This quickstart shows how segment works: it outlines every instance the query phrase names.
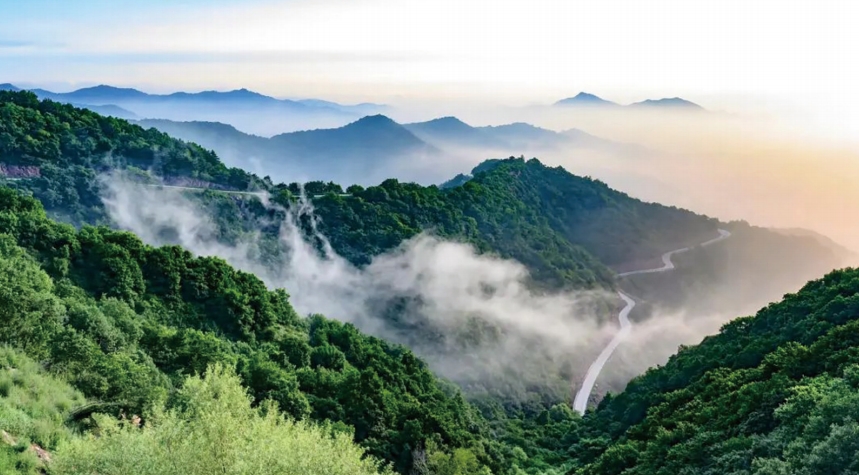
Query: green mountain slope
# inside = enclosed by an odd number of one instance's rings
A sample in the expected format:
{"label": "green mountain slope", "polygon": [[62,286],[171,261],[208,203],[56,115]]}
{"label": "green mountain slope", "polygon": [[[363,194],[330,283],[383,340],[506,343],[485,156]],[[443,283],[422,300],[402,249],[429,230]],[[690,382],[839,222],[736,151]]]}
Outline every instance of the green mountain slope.
{"label": "green mountain slope", "polygon": [[184,375],[200,373],[213,363],[235,366],[256,400],[272,399],[291,417],[336,421],[354,427],[356,441],[361,442],[371,454],[392,462],[401,472],[411,465],[412,450],[432,440],[440,447],[475,448],[483,461],[491,461],[483,449],[480,418],[456,391],[442,385],[410,351],[361,334],[353,327],[319,317],[301,318],[291,308],[285,291],[268,291],[256,277],[233,270],[218,258],[196,258],[176,247],[149,248],[131,234],[86,226],[81,231],[48,220],[37,201],[0,187],[0,264],[3,270],[0,274],[0,343],[15,345],[46,365],[91,399],[112,403],[138,414],[167,397]]}
{"label": "green mountain slope", "polygon": [[195,145],[178,141],[154,129],[145,129],[120,119],[102,116],[88,110],[50,101],[39,101],[33,93],[0,91],[0,161],[3,165],[17,167],[38,167],[39,171],[35,176],[25,176],[24,183],[11,183],[32,191],[44,204],[47,210],[78,224],[99,222],[105,219],[96,178],[98,174],[115,169],[131,168],[169,180],[193,180],[224,188],[241,190],[258,188],[262,185],[259,179],[241,170],[228,168],[214,154]]}
{"label": "green mountain slope", "polygon": [[[329,204],[324,197],[315,203],[336,250],[355,263],[362,264],[419,232],[431,229],[443,236],[472,242],[481,250],[515,258],[527,265],[537,281],[553,287],[611,286],[611,275],[605,266],[670,248],[677,241],[697,239],[697,235],[715,230],[715,221],[680,210],[642,203],[595,181],[574,176],[561,169],[549,169],[535,161],[507,160],[483,164],[484,175],[463,187],[446,190],[387,181],[381,186],[355,192],[357,198]],[[100,196],[103,191],[98,175],[117,169],[131,170],[137,181],[237,190],[269,190],[276,195],[285,190],[297,194],[297,186],[274,185],[242,170],[226,167],[213,153],[155,131],[63,104],[38,100],[29,92],[0,92],[0,165],[39,167],[38,175],[6,183],[33,192],[51,215],[79,224],[108,223]],[[245,217],[244,232],[258,229],[259,211],[239,210],[234,217],[225,211],[215,213],[223,228],[238,227],[237,218]],[[236,207],[225,197],[210,197],[224,210]],[[235,236],[239,229],[223,229],[221,234]]]}
{"label": "green mountain slope", "polygon": [[[567,406],[571,360],[546,361],[536,376],[512,371],[470,403],[457,387],[437,378],[411,350],[362,334],[356,327],[317,316],[297,315],[285,291],[268,289],[256,276],[235,270],[217,257],[197,257],[177,246],[153,247],[127,232],[82,224],[112,223],[102,201],[102,174],[122,169],[144,184],[171,183],[210,190],[185,196],[216,223],[216,237],[228,245],[254,236],[276,245],[284,212],[252,197],[225,194],[218,190],[263,190],[284,207],[294,206],[302,186],[279,184],[223,165],[215,154],[156,132],[21,93],[1,92],[0,97],[0,163],[7,187],[0,187],[0,344],[10,345],[44,365],[47,373],[101,404],[73,414],[86,422],[93,410],[139,415],[173,405],[188,377],[217,364],[233,367],[256,404],[270,398],[291,418],[332,422],[334,431],[347,432],[372,456],[390,463],[401,474],[425,466],[431,472],[459,474],[616,473],[638,474],[663,473],[851,473],[850,443],[855,424],[854,326],[857,271],[836,272],[750,318],[737,320],[699,346],[685,347],[663,367],[649,371],[582,419]],[[612,270],[658,257],[663,252],[710,238],[720,223],[691,212],[635,200],[600,183],[530,159],[487,161],[458,185],[439,189],[389,180],[369,188],[314,182],[305,185],[321,230],[338,253],[360,268],[423,232],[473,245],[479,252],[519,260],[528,268],[534,293],[574,289],[607,289],[615,286]],[[693,300],[716,281],[730,281],[754,268],[757,282],[788,273],[792,282],[838,264],[837,253],[815,239],[755,230],[736,232],[729,246],[696,250],[676,261],[686,287],[709,283],[683,297]],[[464,354],[503,332],[479,324],[453,332]],[[70,451],[87,461],[122,446],[121,438]],[[431,343],[436,335],[414,331],[407,342]],[[276,264],[281,249],[269,248],[264,258]],[[52,221],[46,212],[77,224],[78,229]],[[18,453],[5,452],[3,463],[17,464]],[[400,315],[394,311],[384,314],[396,324]],[[149,433],[142,447],[160,436]],[[748,291],[756,283],[741,281]]]}
{"label": "green mountain slope", "polygon": [[475,169],[475,177],[462,186],[444,189],[401,183],[391,179],[376,187],[350,189],[352,197],[327,195],[314,200],[317,215],[321,218],[321,229],[340,254],[359,264],[368,262],[370,258],[429,228],[441,236],[455,238],[463,236],[480,248],[520,261],[531,269],[535,280],[553,288],[611,286],[612,273],[605,267],[656,255],[709,234],[716,234],[716,221],[687,211],[643,202],[611,189],[602,182],[573,175],[561,168],[546,167],[537,160],[508,159],[488,162]]}
{"label": "green mountain slope", "polygon": [[594,474],[782,474],[853,473],[857,466],[855,432],[859,418],[855,403],[859,397],[859,360],[856,337],[859,324],[859,269],[833,272],[760,311],[756,316],[737,319],[726,325],[719,334],[705,339],[700,345],[684,348],[663,367],[653,369],[632,381],[623,393],[606,399],[587,419],[578,434],[579,442],[569,450],[577,468],[569,473]]}
{"label": "green mountain slope", "polygon": [[[148,414],[115,417],[104,414],[86,416],[94,408],[106,409],[108,405],[87,401],[82,394],[24,354],[8,347],[0,347],[0,461],[0,473],[31,475],[49,473],[56,475],[91,474],[207,474],[212,472],[237,474],[248,473],[248,465],[255,474],[307,473],[344,475],[390,473],[371,457],[366,457],[363,449],[353,443],[349,434],[330,426],[295,421],[285,418],[269,404],[253,407],[246,391],[232,370],[213,365],[203,377],[193,376],[185,379],[169,406],[157,405]],[[257,440],[266,440],[266,445],[257,444]]]}

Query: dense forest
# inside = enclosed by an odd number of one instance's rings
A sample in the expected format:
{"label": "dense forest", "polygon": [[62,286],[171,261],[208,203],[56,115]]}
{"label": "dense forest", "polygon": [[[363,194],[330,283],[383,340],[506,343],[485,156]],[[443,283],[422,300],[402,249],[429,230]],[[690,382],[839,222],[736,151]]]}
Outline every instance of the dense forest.
{"label": "dense forest", "polygon": [[274,401],[289,418],[337,422],[343,430],[354,431],[355,438],[370,454],[393,463],[396,470],[405,471],[412,465],[415,450],[431,442],[432,447],[470,450],[485,463],[498,467],[506,455],[488,440],[480,415],[453,389],[439,382],[421,361],[406,349],[361,334],[355,327],[316,316],[301,318],[293,311],[283,290],[270,291],[253,275],[237,272],[217,258],[196,258],[178,247],[151,248],[130,234],[101,227],[74,228],[48,220],[38,202],[8,189],[0,189],[0,218],[2,261],[0,304],[4,321],[0,341],[17,347],[92,400],[131,414],[144,414],[170,398],[187,375],[201,374],[211,365],[234,367],[256,402]]}
{"label": "dense forest", "polygon": [[[480,253],[519,260],[528,268],[534,292],[615,287],[614,269],[711,236],[719,222],[684,210],[640,202],[603,184],[530,159],[488,161],[447,187],[427,187],[390,180],[369,188],[328,183],[280,184],[223,165],[215,154],[158,132],[19,92],[0,92],[0,160],[6,179],[0,195],[0,473],[111,474],[130,473],[384,473],[461,475],[480,474],[777,474],[856,473],[859,382],[854,338],[859,292],[859,270],[836,271],[750,317],[736,319],[699,345],[683,347],[668,363],[634,379],[623,392],[607,396],[595,410],[580,418],[561,395],[540,398],[537,404],[510,404],[501,391],[479,399],[439,376],[410,348],[367,335],[354,325],[294,311],[287,289],[268,288],[257,276],[237,270],[217,257],[197,256],[177,246],[152,246],[130,233],[117,230],[103,202],[103,175],[121,170],[143,185],[177,184],[209,190],[187,196],[210,212],[224,242],[238,242],[256,233],[276,238],[284,210],[306,198],[313,204],[317,229],[328,238],[334,250],[359,268],[422,233],[471,245]],[[811,239],[782,236],[774,241],[769,231],[732,224],[748,250],[772,248],[801,264],[829,257]],[[279,207],[264,206],[257,198],[223,191],[265,191]],[[797,269],[781,261],[761,270],[759,279]],[[696,264],[726,257],[697,250],[685,257]],[[711,275],[687,274],[688,280],[705,282]]]}
{"label": "dense forest", "polygon": [[[0,423],[9,435],[2,462],[27,474],[42,463],[33,447],[56,449],[57,473],[72,473],[84,465],[67,460],[104,460],[105,466],[120,463],[123,444],[132,443],[144,453],[154,453],[165,424],[199,431],[225,420],[195,420],[194,404],[218,404],[207,400],[187,402],[215,390],[239,397],[243,391],[230,382],[241,380],[254,404],[226,415],[247,424],[247,431],[300,431],[312,439],[325,430],[353,435],[367,452],[406,472],[417,462],[431,473],[479,473],[487,467],[497,474],[565,467],[572,473],[752,473],[851,473],[855,466],[857,367],[854,337],[859,295],[859,270],[836,271],[751,317],[737,319],[698,346],[684,348],[665,365],[633,380],[624,392],[607,398],[582,420],[563,404],[528,419],[489,422],[452,388],[439,381],[409,351],[363,335],[354,328],[316,316],[302,319],[293,312],[283,291],[267,291],[255,277],[234,271],[216,258],[196,258],[175,247],[151,248],[127,233],[88,227],[79,230],[50,221],[36,201],[7,189],[0,192],[0,241],[2,341],[18,349],[4,351]],[[119,417],[153,417],[153,425],[140,434]],[[335,422],[327,429],[287,422],[298,419]],[[103,435],[94,438],[77,434],[95,428]],[[284,416],[275,415],[265,404],[276,404]],[[211,376],[189,380],[186,375],[205,373]],[[218,366],[236,369],[234,379]],[[228,386],[216,390],[205,384]]]}
{"label": "dense forest", "polygon": [[[359,268],[368,265],[375,257],[393,250],[423,233],[473,246],[479,253],[512,259],[526,266],[532,287],[551,292],[572,289],[607,289],[615,285],[609,265],[661,252],[680,242],[693,241],[714,232],[716,221],[686,211],[643,202],[611,189],[597,180],[575,176],[562,169],[546,167],[537,160],[511,159],[486,162],[473,171],[474,177],[459,187],[422,186],[388,179],[376,187],[342,187],[333,183],[275,184],[237,169],[227,169],[213,153],[155,131],[65,105],[37,100],[28,92],[7,93],[0,97],[6,120],[0,121],[9,166],[37,166],[42,170],[38,176],[7,180],[7,185],[31,193],[42,202],[51,217],[74,224],[104,224],[116,226],[104,204],[106,182],[120,170],[125,181],[150,186],[178,184],[207,191],[187,193],[185,198],[216,223],[215,240],[235,247],[251,241],[259,251],[254,258],[272,269],[282,269],[291,250],[280,241],[285,210],[294,208],[302,195],[313,202],[313,221],[337,254]],[[455,334],[432,326],[422,316],[403,317],[411,300],[407,297],[380,302],[377,312],[396,335],[383,335],[414,349],[421,342],[420,354],[433,362],[446,355],[479,352],[481,356],[454,379],[471,393],[502,393],[501,406],[518,411],[522,402],[545,409],[568,398],[572,358],[567,354],[547,355],[545,343],[531,340],[522,352],[529,361],[513,373],[498,377],[504,367],[484,375],[487,357],[506,330],[475,316]],[[255,196],[232,194],[227,191],[265,191],[276,206],[266,206]],[[610,320],[613,302],[610,296],[595,314],[604,321]],[[176,244],[173,229],[164,229],[155,243]],[[157,201],[136,205],[153,208]],[[308,236],[312,222],[304,220]]]}
{"label": "dense forest", "polygon": [[9,183],[31,190],[49,211],[75,224],[107,222],[99,193],[98,175],[117,169],[133,169],[141,176],[192,179],[226,189],[261,189],[264,185],[261,180],[241,170],[224,166],[216,155],[196,145],[178,141],[154,129],[145,129],[120,119],[102,116],[88,110],[46,100],[40,102],[33,93],[0,91],[0,155],[4,166],[30,166],[40,168],[37,175],[23,178],[24,183]]}
{"label": "dense forest", "polygon": [[753,317],[738,318],[699,345],[684,348],[663,367],[653,369],[631,382],[623,393],[605,399],[581,427],[580,440],[594,441],[593,446],[571,454],[578,463],[570,473],[593,474],[744,474],[763,475],[786,474],[850,474],[859,469],[859,439],[857,435],[859,386],[856,338],[859,313],[859,270],[851,269],[831,273],[804,286],[801,291],[786,296],[782,302],[768,306]]}

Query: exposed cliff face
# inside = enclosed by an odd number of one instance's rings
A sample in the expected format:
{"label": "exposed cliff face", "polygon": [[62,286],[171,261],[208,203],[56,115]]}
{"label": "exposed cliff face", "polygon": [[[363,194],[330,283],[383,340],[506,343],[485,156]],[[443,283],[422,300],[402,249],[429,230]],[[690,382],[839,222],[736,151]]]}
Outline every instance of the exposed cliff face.
{"label": "exposed cliff face", "polygon": [[40,167],[34,166],[21,166],[0,164],[0,176],[7,178],[37,178],[41,176],[41,172]]}

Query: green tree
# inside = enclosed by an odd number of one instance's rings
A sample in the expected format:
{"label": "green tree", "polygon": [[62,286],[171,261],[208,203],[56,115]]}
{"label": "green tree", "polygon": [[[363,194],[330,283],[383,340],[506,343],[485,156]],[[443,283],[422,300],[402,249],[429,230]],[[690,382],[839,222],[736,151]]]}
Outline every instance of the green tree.
{"label": "green tree", "polygon": [[123,475],[131,473],[143,475],[207,475],[216,473],[231,475],[315,475],[340,475],[383,474],[389,472],[351,441],[349,436],[322,426],[289,420],[270,403],[257,408],[251,406],[252,399],[242,387],[238,375],[215,364],[204,377],[190,377],[179,392],[173,408],[157,408],[140,428],[130,420],[119,420],[106,416],[97,417],[99,434],[71,440],[61,445],[51,466],[51,473],[58,475]]}

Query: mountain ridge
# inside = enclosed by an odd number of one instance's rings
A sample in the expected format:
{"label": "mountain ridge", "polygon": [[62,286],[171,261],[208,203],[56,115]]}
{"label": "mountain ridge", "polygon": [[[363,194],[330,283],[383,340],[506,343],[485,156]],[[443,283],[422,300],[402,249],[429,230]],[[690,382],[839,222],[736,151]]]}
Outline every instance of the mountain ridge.
{"label": "mountain ridge", "polygon": [[354,105],[347,105],[313,99],[298,100],[280,99],[243,88],[226,91],[209,90],[197,92],[180,91],[166,94],[152,94],[133,88],[121,88],[104,84],[61,93],[35,88],[29,90],[41,98],[93,108],[108,106],[122,108],[130,112],[124,118],[135,116],[147,119],[162,119],[182,121],[201,121],[230,123],[238,128],[262,135],[275,135],[286,131],[317,127],[322,128],[338,127],[362,116],[386,110],[388,106],[365,103]]}
{"label": "mountain ridge", "polygon": [[[417,181],[423,184],[441,183],[460,170],[436,165],[447,159],[457,159],[470,154],[500,157],[520,155],[536,156],[548,151],[589,149],[612,153],[634,155],[648,152],[645,148],[598,137],[577,129],[558,132],[524,123],[474,127],[455,117],[449,116],[422,122],[400,124],[381,114],[362,118],[340,127],[305,130],[280,134],[267,138],[245,134],[234,127],[226,128],[207,121],[181,122],[142,120],[141,125],[157,128],[184,140],[194,142],[217,152],[229,165],[249,167],[248,156],[270,166],[269,172],[272,177],[289,181],[297,178],[296,172],[311,180],[322,179],[344,160],[361,163],[360,167],[353,167],[349,174],[336,172],[328,178],[341,183],[374,184],[392,176],[408,181]],[[404,169],[400,171],[391,164],[404,164],[408,158],[415,158],[412,164],[420,170]],[[316,160],[306,159],[311,153]]]}
{"label": "mountain ridge", "polygon": [[633,108],[637,109],[650,108],[656,108],[696,110],[706,111],[706,109],[698,104],[679,97],[669,97],[657,99],[646,99],[642,101],[625,104],[621,104],[606,100],[596,95],[585,92],[580,92],[575,96],[562,99],[554,103],[553,106],[558,107],[586,107],[612,109],[613,108]]}
{"label": "mountain ridge", "polygon": [[621,106],[619,104],[606,100],[598,96],[582,91],[575,96],[559,100],[553,105],[558,106],[586,106],[609,107]]}

